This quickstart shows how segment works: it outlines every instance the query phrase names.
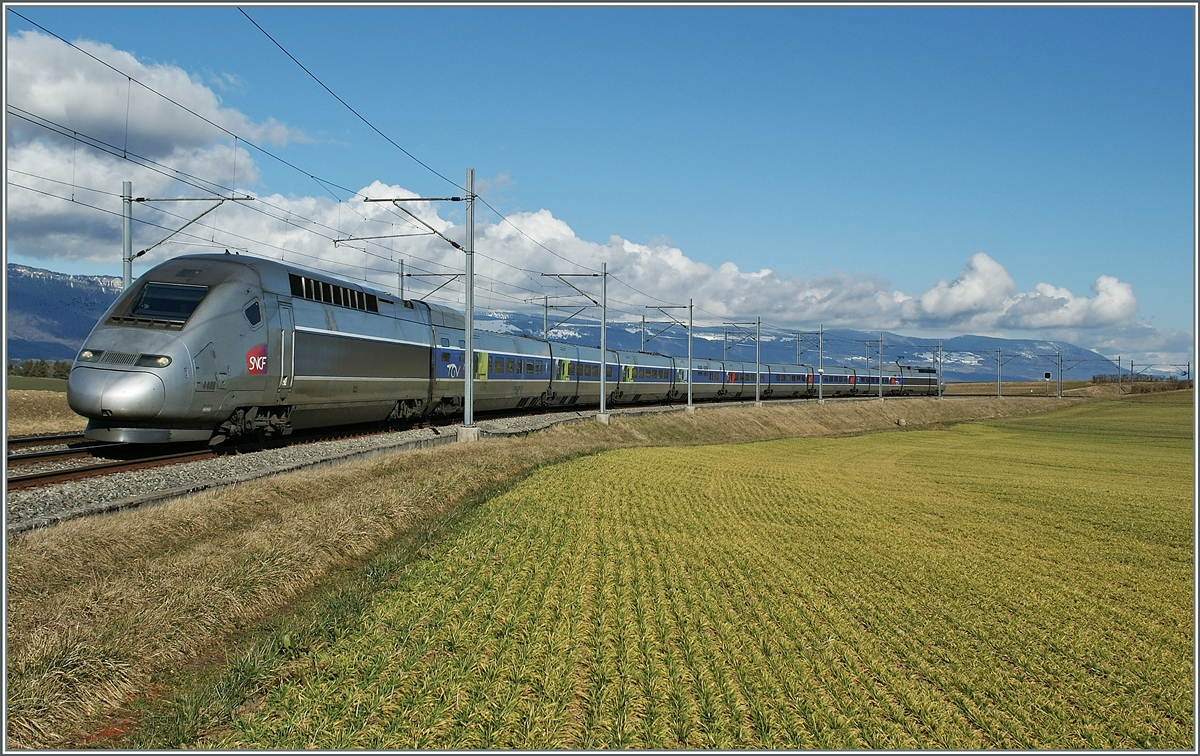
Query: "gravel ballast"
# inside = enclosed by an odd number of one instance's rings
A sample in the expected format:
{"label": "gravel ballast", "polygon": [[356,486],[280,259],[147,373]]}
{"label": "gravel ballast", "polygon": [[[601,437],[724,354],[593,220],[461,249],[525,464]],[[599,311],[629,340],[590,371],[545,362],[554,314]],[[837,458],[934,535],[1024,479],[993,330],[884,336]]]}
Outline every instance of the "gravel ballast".
{"label": "gravel ballast", "polygon": [[[234,455],[225,455],[200,461],[95,477],[80,481],[10,492],[6,494],[7,532],[13,534],[71,519],[157,503],[204,490],[218,488],[272,475],[381,454],[428,447],[457,441],[458,425],[359,436],[345,439],[295,444],[285,447]],[[596,410],[560,412],[482,420],[476,423],[482,438],[524,435],[553,424],[595,418]],[[680,405],[669,407],[645,407],[610,410],[613,415],[682,410]]]}

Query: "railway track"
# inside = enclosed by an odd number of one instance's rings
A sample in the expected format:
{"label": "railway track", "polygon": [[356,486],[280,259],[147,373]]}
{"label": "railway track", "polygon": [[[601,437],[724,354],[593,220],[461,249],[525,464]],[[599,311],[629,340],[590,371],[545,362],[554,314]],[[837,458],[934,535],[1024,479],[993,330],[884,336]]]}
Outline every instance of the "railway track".
{"label": "railway track", "polygon": [[[264,443],[176,448],[167,453],[141,445],[130,445],[126,448],[96,449],[72,435],[58,438],[59,445],[80,448],[80,452],[59,448],[58,452],[109,458],[74,469],[62,469],[73,460],[47,462],[61,469],[39,471],[32,457],[29,471],[8,479],[8,533],[21,532],[67,520],[150,504],[204,490],[218,489],[232,483],[246,482],[274,474],[376,454],[423,448],[453,442],[456,436],[440,429],[455,422],[442,418],[401,428],[347,427],[310,435],[301,433]],[[483,431],[492,438],[525,435],[558,422],[575,422],[590,418],[589,409],[552,412],[490,413],[480,419]],[[35,439],[10,439],[9,448],[52,445],[52,437],[42,436]],[[618,414],[681,410],[680,406],[664,405],[610,410]],[[14,463],[10,456],[9,473],[24,472],[20,454]],[[378,443],[365,437],[380,435]],[[86,483],[71,482],[90,478]]]}
{"label": "railway track", "polygon": [[[7,489],[11,491],[79,480],[106,474],[135,470],[212,458],[216,454],[211,449],[187,451],[149,457],[141,457],[130,460],[107,461],[88,465],[10,476],[6,480]],[[86,454],[88,450],[79,450]]]}
{"label": "railway track", "polygon": [[36,447],[36,446],[67,445],[78,442],[83,442],[87,440],[82,433],[68,433],[62,434],[32,436],[24,437],[11,437],[6,439],[6,451],[14,449]]}
{"label": "railway track", "polygon": [[[300,444],[343,439],[388,432],[394,429],[341,428],[319,433],[293,436],[261,442],[228,443],[215,447],[198,447],[194,443],[161,455],[162,449],[132,444],[88,441],[82,434],[64,434],[53,436],[15,437],[7,440],[7,449],[53,446],[63,447],[40,451],[6,454],[9,473],[6,482],[7,491],[13,491],[59,484],[110,474],[210,459],[223,455],[233,455]],[[65,463],[82,462],[95,457],[111,457],[100,461],[12,475],[14,468],[29,467],[45,463]],[[423,423],[418,427],[431,428],[430,423]]]}
{"label": "railway track", "polygon": [[94,456],[99,452],[107,450],[111,451],[126,446],[123,444],[97,442],[81,446],[50,450],[20,453],[6,455],[7,463],[10,468],[17,466],[25,466],[43,462],[62,461]]}

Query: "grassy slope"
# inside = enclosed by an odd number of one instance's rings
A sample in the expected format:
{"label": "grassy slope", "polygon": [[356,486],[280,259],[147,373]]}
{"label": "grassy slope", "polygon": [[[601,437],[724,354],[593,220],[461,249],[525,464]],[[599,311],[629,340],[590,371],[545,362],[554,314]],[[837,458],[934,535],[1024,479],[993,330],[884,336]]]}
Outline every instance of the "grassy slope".
{"label": "grassy slope", "polygon": [[[526,439],[451,447],[372,460],[192,497],[171,504],[32,533],[8,542],[8,745],[15,746],[110,744],[165,746],[194,743],[207,731],[215,738],[234,712],[246,713],[267,700],[258,694],[323,663],[320,654],[341,639],[376,634],[375,613],[393,587],[419,565],[449,563],[433,554],[488,524],[489,509],[458,531],[453,528],[491,495],[504,491],[542,466],[613,448],[696,443],[714,439],[742,441],[892,429],[900,416],[912,426],[936,427],[969,419],[1027,414],[1062,405],[1014,400],[914,401],[795,407],[701,409],[694,418],[678,414],[556,428]],[[481,551],[463,557],[476,572],[499,557]],[[885,450],[921,434],[883,434]],[[559,593],[559,607],[567,607],[579,594]],[[691,742],[686,719],[671,719],[686,729],[677,742]],[[562,550],[569,552],[589,542],[567,540]],[[384,743],[404,740],[393,731]]]}
{"label": "grassy slope", "polygon": [[1055,415],[907,435],[898,453],[894,436],[778,441],[752,446],[621,450],[548,468],[480,508],[467,524],[395,577],[395,585],[370,604],[361,628],[295,660],[235,724],[205,742],[219,747],[430,748],[1187,748],[1193,735],[1191,450],[1190,407],[1158,397],[1072,409]]}

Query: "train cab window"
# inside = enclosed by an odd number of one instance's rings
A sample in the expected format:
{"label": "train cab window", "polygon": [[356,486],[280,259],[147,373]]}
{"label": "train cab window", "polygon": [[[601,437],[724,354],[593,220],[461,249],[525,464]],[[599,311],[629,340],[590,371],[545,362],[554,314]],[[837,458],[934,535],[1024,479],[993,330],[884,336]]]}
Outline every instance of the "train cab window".
{"label": "train cab window", "polygon": [[440,345],[443,347],[449,347],[450,343],[448,338],[441,338],[440,341]]}
{"label": "train cab window", "polygon": [[244,315],[252,328],[258,328],[262,322],[261,309],[258,301],[256,300],[244,309]]}
{"label": "train cab window", "polygon": [[458,347],[461,349],[465,349],[465,340],[459,340],[458,343]]}
{"label": "train cab window", "polygon": [[154,320],[186,321],[209,291],[207,286],[198,286],[150,282],[145,286],[135,302],[131,313],[133,317]]}

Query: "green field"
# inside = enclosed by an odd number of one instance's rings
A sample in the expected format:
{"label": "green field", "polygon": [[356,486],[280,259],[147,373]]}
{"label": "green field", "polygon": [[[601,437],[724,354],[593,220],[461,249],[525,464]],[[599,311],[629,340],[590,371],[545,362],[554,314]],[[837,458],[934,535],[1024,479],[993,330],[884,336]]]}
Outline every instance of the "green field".
{"label": "green field", "polygon": [[723,446],[618,450],[544,468],[489,502],[393,576],[389,589],[376,595],[353,630],[291,653],[290,663],[255,684],[259,693],[238,708],[233,721],[192,745],[226,748],[714,748],[1189,749],[1194,746],[1192,393],[1088,404],[1043,416],[927,431]]}
{"label": "green field", "polygon": [[7,378],[7,387],[11,390],[29,390],[67,392],[67,380],[52,378],[19,376],[9,374]]}

